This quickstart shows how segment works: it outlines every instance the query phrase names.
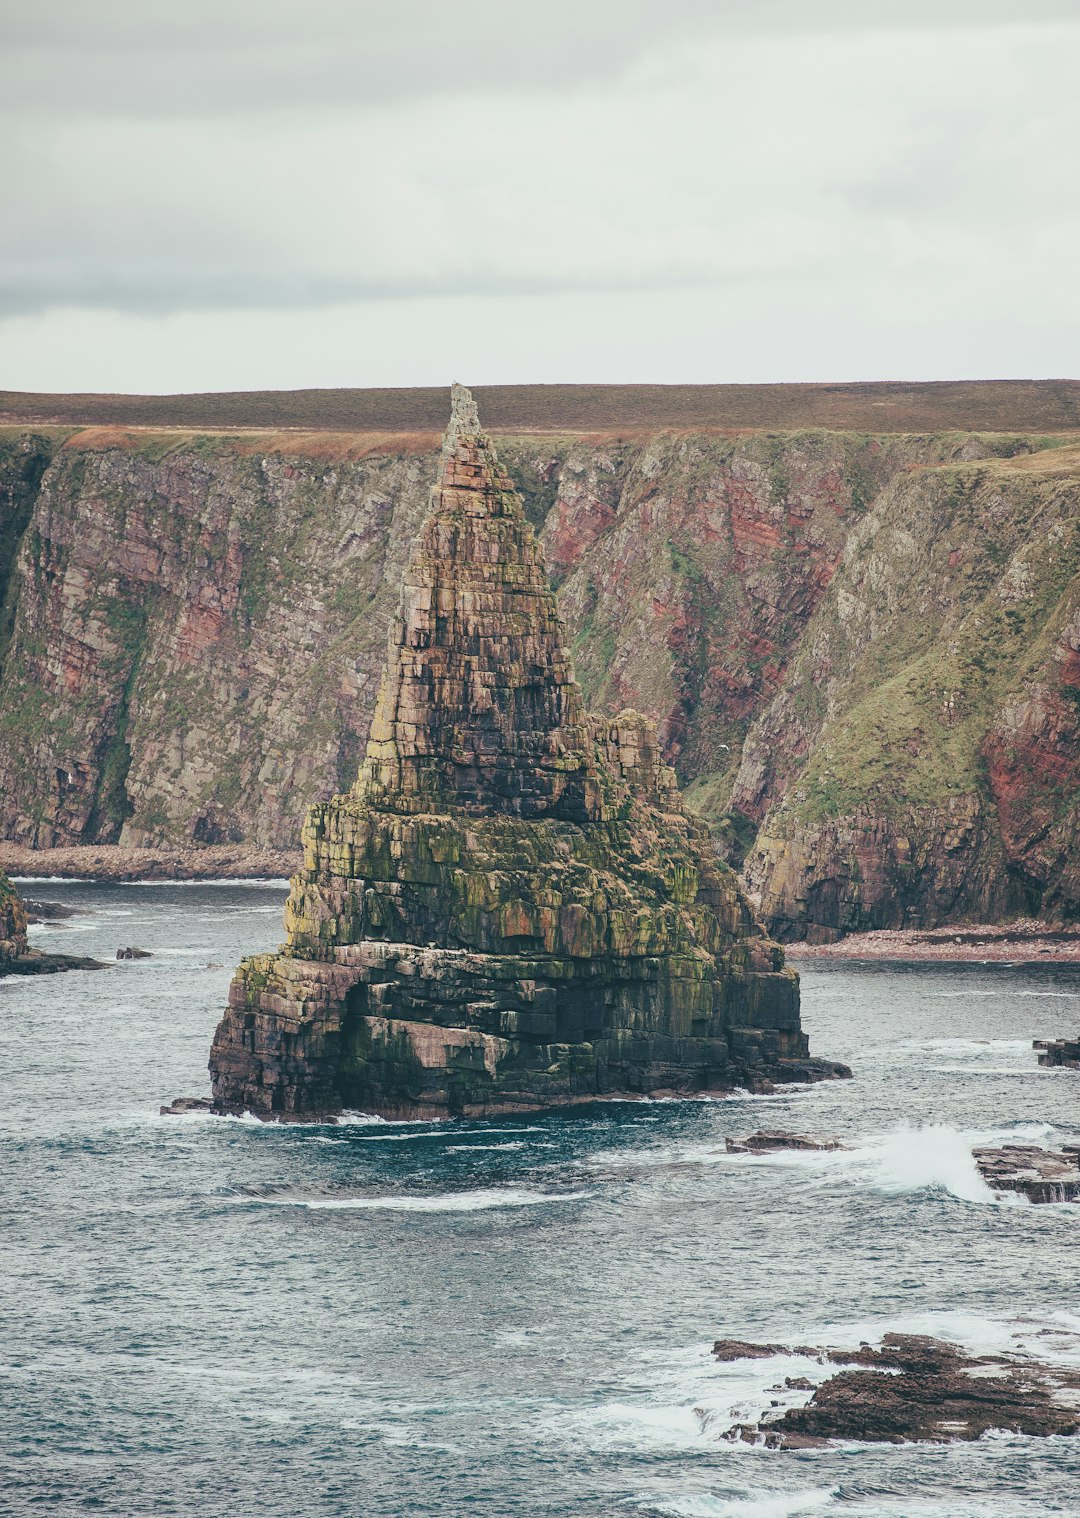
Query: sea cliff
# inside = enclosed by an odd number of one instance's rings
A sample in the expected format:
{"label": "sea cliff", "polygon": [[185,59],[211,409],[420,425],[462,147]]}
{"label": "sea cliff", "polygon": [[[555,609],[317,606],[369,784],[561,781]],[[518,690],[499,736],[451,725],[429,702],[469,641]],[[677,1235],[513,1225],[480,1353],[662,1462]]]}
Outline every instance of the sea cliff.
{"label": "sea cliff", "polygon": [[[908,927],[1036,910],[1075,918],[1079,902],[1075,809],[1080,628],[1076,573],[1080,449],[1069,434],[613,431],[497,436],[498,451],[547,553],[577,675],[590,706],[612,714],[630,706],[658,721],[663,753],[782,937],[825,936],[858,927]],[[94,842],[156,847],[210,843],[295,848],[305,803],[350,785],[365,746],[397,588],[435,476],[439,440],[431,434],[211,433],[41,426],[0,436],[0,831],[11,841],[43,848]]]}

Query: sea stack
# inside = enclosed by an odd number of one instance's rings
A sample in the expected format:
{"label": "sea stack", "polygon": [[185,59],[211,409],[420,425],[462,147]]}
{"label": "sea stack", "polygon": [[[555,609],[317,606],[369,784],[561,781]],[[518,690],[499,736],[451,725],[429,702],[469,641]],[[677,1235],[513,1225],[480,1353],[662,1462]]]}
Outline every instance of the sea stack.
{"label": "sea stack", "polygon": [[455,385],[431,513],[412,551],[362,770],[352,792],[311,808],[303,830],[305,869],[292,880],[283,950],[242,962],[209,1057],[215,1110],[295,1121],[355,1109],[401,1119],[514,1111],[613,1095],[713,1090],[850,1073],[810,1058],[800,1025],[798,978],[753,919],[734,873],[714,856],[707,828],[686,812],[650,721],[633,711],[602,718],[586,714],[564,646],[564,634],[537,540],[465,388]]}
{"label": "sea stack", "polygon": [[6,875],[0,870],[0,974],[7,972],[15,961],[23,958],[28,953],[27,926],[27,914],[14,886]]}

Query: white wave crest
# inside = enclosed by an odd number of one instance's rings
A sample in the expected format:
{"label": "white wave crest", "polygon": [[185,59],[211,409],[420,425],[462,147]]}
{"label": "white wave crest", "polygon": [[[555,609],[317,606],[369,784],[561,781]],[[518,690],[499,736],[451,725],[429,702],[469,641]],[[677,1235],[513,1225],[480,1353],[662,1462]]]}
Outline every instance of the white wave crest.
{"label": "white wave crest", "polygon": [[876,1182],[880,1190],[896,1193],[940,1189],[961,1200],[982,1203],[993,1202],[994,1194],[978,1170],[969,1139],[955,1129],[936,1125],[928,1128],[902,1130],[886,1138],[878,1148],[865,1151],[877,1166]]}
{"label": "white wave crest", "polygon": [[748,1491],[738,1496],[705,1494],[680,1496],[668,1499],[640,1499],[641,1506],[672,1518],[798,1518],[823,1512],[832,1505],[835,1489],[812,1488],[789,1492],[767,1491]]}
{"label": "white wave crest", "polygon": [[422,1213],[464,1213],[500,1208],[514,1208],[561,1203],[586,1199],[594,1194],[586,1191],[555,1193],[540,1193],[526,1190],[489,1188],[457,1193],[445,1193],[423,1196],[382,1196],[339,1198],[269,1197],[235,1197],[236,1202],[331,1211],[376,1210]]}
{"label": "white wave crest", "polygon": [[1013,1193],[995,1194],[980,1174],[972,1152],[975,1147],[1028,1142],[1044,1142],[1056,1131],[1050,1123],[1033,1122],[994,1129],[964,1131],[945,1125],[904,1127],[865,1138],[853,1148],[823,1151],[776,1151],[764,1154],[730,1156],[730,1163],[740,1166],[764,1165],[802,1170],[816,1184],[830,1184],[839,1178],[890,1195],[939,1191],[969,1203],[1014,1206],[1023,1200]]}

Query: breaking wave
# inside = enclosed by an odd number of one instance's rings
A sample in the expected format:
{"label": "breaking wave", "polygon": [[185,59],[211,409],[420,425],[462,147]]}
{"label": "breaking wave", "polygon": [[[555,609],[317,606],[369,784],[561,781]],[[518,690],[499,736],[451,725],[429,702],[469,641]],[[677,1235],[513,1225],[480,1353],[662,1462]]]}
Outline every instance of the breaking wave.
{"label": "breaking wave", "polygon": [[640,1506],[647,1511],[668,1518],[804,1518],[824,1512],[832,1505],[836,1493],[834,1488],[808,1488],[791,1492],[765,1491],[748,1491],[738,1496],[704,1494],[662,1498],[640,1499]]}

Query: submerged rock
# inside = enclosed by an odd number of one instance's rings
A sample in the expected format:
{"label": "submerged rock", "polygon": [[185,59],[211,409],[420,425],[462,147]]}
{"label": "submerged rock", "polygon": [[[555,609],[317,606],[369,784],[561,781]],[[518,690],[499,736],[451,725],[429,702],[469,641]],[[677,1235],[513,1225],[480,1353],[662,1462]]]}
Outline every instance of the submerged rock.
{"label": "submerged rock", "polygon": [[794,1348],[780,1344],[772,1343],[759,1344],[747,1341],[728,1339],[716,1340],[711,1353],[721,1364],[744,1359],[762,1359],[782,1355],[807,1355],[813,1357],[819,1352],[802,1346]]}
{"label": "submerged rock", "polygon": [[728,1153],[740,1154],[745,1153],[759,1154],[785,1150],[800,1151],[836,1151],[844,1147],[838,1139],[826,1137],[802,1135],[784,1130],[759,1130],[740,1140],[725,1137],[725,1146]]}
{"label": "submerged rock", "polygon": [[1025,1196],[1033,1203],[1080,1202],[1080,1146],[1063,1146],[1063,1151],[1058,1153],[1027,1145],[1006,1145],[1000,1148],[978,1148],[973,1151],[979,1171],[990,1187],[998,1191],[1013,1191]]}
{"label": "submerged rock", "polygon": [[153,956],[152,952],[132,946],[118,948],[116,952],[116,960],[136,960],[147,959]]}
{"label": "submerged rock", "polygon": [[212,1103],[208,1098],[188,1097],[180,1097],[173,1100],[170,1104],[159,1106],[159,1116],[181,1116],[193,1113],[208,1112],[212,1111]]}
{"label": "submerged rock", "polygon": [[[818,1385],[806,1404],[768,1412],[757,1423],[736,1425],[727,1436],[781,1449],[814,1448],[836,1440],[900,1443],[913,1442],[943,1443],[974,1440],[993,1429],[1034,1436],[1073,1435],[1080,1431],[1080,1375],[1014,1356],[969,1356],[953,1344],[933,1338],[892,1333],[884,1335],[879,1349],[864,1343],[856,1352],[744,1345],[748,1359],[761,1353],[811,1355],[823,1362],[851,1366]],[[719,1341],[717,1358],[724,1362],[736,1357],[726,1352],[731,1341]],[[786,1383],[790,1390],[806,1384],[804,1378]]]}
{"label": "submerged rock", "polygon": [[532,529],[463,388],[456,387],[432,511],[412,553],[361,774],[352,792],[311,808],[304,829],[305,869],[292,880],[283,951],[243,962],[213,1042],[210,1064],[215,1109],[289,1120],[353,1107],[401,1118],[512,1110],[618,1094],[704,1090],[851,1074],[844,1067],[810,1059],[800,1024],[797,977],[753,919],[734,873],[714,857],[707,828],[685,812],[672,772],[662,763],[654,725],[635,712],[604,719],[587,715],[563,645],[563,629]]}

